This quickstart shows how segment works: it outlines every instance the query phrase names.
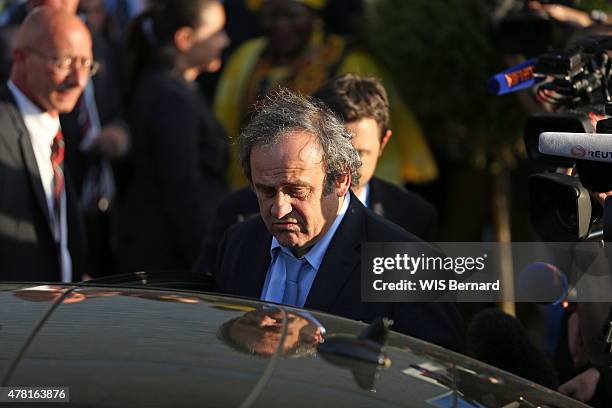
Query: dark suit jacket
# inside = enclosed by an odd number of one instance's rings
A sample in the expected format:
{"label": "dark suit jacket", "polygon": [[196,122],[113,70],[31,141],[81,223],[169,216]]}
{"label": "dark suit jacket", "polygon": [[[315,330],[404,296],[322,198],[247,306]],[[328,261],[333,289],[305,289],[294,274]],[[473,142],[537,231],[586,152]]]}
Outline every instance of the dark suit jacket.
{"label": "dark suit jacket", "polygon": [[125,195],[119,198],[119,255],[120,269],[125,272],[147,269],[190,269],[199,253],[200,246],[219,200],[225,192],[225,176],[228,160],[228,143],[224,132],[213,116],[208,104],[199,94],[193,84],[188,83],[168,66],[160,64],[148,68],[139,80],[130,104],[129,121],[133,138],[130,179],[125,189]]}
{"label": "dark suit jacket", "polygon": [[370,185],[369,208],[377,214],[398,225],[422,239],[429,242],[434,242],[437,238],[437,220],[438,216],[435,207],[419,195],[380,179],[374,176],[370,181]]}
{"label": "dark suit jacket", "polygon": [[[58,251],[52,233],[45,193],[40,179],[38,167],[27,129],[14,99],[5,84],[0,90],[0,280],[25,281],[41,281],[58,282],[61,277]],[[68,247],[72,259],[73,281],[79,281],[85,267],[84,248],[82,226],[70,177],[70,172],[65,168],[68,232]]]}
{"label": "dark suit jacket", "polygon": [[[327,250],[305,303],[305,307],[357,320],[369,322],[379,317],[390,317],[395,323],[392,329],[453,349],[462,349],[463,341],[461,319],[454,305],[447,303],[361,303],[361,255],[360,250],[362,242],[419,242],[418,238],[368,210],[351,193],[351,201],[343,220],[339,226]],[[229,229],[220,245],[214,276],[218,291],[225,293],[256,298],[260,297],[271,259],[270,254],[271,237],[260,217],[255,217]]]}

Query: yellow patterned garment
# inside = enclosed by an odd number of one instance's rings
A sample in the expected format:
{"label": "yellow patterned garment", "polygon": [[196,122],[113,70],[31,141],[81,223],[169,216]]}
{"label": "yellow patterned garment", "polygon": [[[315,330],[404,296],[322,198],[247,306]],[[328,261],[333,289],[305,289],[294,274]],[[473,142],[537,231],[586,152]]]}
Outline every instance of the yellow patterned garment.
{"label": "yellow patterned garment", "polygon": [[388,93],[390,101],[390,119],[393,136],[378,164],[376,175],[386,180],[400,185],[407,181],[413,183],[425,183],[437,178],[438,170],[433,156],[415,116],[407,107],[387,74],[377,62],[365,52],[348,47],[344,39],[334,35],[324,36],[315,31],[307,49],[289,65],[275,66],[263,55],[268,41],[264,38],[257,38],[246,42],[233,53],[224,68],[217,89],[214,102],[214,112],[232,140],[232,155],[229,176],[230,185],[235,189],[245,186],[247,182],[237,161],[235,140],[240,130],[248,121],[252,105],[269,91],[280,85],[305,94],[312,94],[330,78],[338,74],[351,73],[374,76],[381,79]]}

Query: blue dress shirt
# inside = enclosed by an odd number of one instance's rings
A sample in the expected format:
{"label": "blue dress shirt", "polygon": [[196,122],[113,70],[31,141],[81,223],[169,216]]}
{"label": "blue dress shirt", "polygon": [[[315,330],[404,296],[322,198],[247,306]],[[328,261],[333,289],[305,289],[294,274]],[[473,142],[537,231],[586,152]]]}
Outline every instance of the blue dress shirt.
{"label": "blue dress shirt", "polygon": [[[344,202],[336,218],[330,228],[319,242],[318,242],[301,258],[307,262],[301,269],[300,275],[298,279],[298,295],[296,305],[303,307],[327,249],[333,237],[349,206],[350,196],[348,192],[344,197]],[[263,300],[282,303],[285,288],[286,272],[284,257],[280,255],[281,251],[287,255],[295,258],[291,250],[285,247],[281,246],[275,237],[273,237],[270,250],[271,258],[271,262],[268,269],[262,293],[260,297]]]}

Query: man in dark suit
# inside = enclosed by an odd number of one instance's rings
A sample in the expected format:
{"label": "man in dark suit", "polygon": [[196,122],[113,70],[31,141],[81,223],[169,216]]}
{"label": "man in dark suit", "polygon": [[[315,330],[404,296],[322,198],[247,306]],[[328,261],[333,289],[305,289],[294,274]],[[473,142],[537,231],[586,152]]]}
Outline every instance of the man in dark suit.
{"label": "man in dark suit", "polygon": [[[230,228],[220,245],[214,274],[218,291],[315,309],[358,320],[369,321],[382,317],[389,317],[395,321],[394,329],[450,348],[461,349],[460,318],[453,304],[438,303],[367,303],[361,301],[360,250],[361,242],[419,242],[418,238],[366,209],[349,189],[358,185],[360,160],[357,152],[351,143],[352,136],[338,119],[325,107],[287,91],[281,91],[269,97],[238,139],[239,160],[256,193],[261,215]],[[427,244],[423,243],[423,251],[432,251]]]}
{"label": "man in dark suit", "polygon": [[[366,207],[422,239],[426,241],[435,241],[437,230],[437,211],[433,206],[419,195],[373,176],[379,160],[392,135],[389,125],[389,104],[387,94],[382,84],[376,78],[359,76],[355,74],[344,74],[331,80],[315,93],[314,97],[323,101],[336,114],[344,120],[347,128],[353,135],[352,142],[360,155],[361,162],[359,183],[354,189],[355,194]],[[204,243],[203,253],[195,269],[200,272],[209,272],[215,259],[218,242],[228,228],[234,224],[259,215],[259,211],[256,195],[249,186],[227,196],[221,203],[212,222],[208,242]]]}
{"label": "man in dark suit", "polygon": [[92,57],[91,37],[86,27],[77,16],[62,10],[42,7],[33,11],[26,19],[16,35],[13,56],[14,61],[10,79],[0,91],[0,280],[25,281],[79,281],[84,268],[83,243],[81,224],[69,173],[64,165],[64,142],[58,115],[72,110],[97,65]]}
{"label": "man in dark suit", "polygon": [[321,100],[344,121],[347,128],[353,136],[352,142],[359,154],[362,164],[360,170],[360,181],[353,189],[354,193],[366,207],[426,241],[435,241],[437,232],[437,212],[433,206],[420,196],[374,176],[379,160],[393,135],[390,125],[389,101],[385,88],[379,80],[373,77],[361,76],[354,74],[345,74],[333,78],[319,89],[313,96]]}
{"label": "man in dark suit", "polygon": [[81,1],[77,0],[28,0],[8,8],[0,16],[0,82],[4,82],[8,77],[12,63],[12,48],[13,38],[18,28],[30,11],[39,6],[46,6],[79,15],[86,23],[90,29],[94,56],[101,68],[87,85],[79,101],[70,113],[59,115],[66,148],[65,160],[71,171],[72,179],[83,213],[86,236],[89,245],[88,274],[97,277],[114,272],[114,253],[111,248],[111,223],[115,190],[114,163],[125,155],[129,144],[129,133],[128,128],[121,118],[122,110],[121,69],[119,61],[123,59],[119,51],[120,47],[95,30],[91,23],[99,13],[100,0]]}

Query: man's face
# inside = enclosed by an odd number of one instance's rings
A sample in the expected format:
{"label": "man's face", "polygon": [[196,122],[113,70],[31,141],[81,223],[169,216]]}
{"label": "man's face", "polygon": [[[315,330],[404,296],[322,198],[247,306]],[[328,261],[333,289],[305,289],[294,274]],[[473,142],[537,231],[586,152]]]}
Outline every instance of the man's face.
{"label": "man's face", "polygon": [[225,23],[225,13],[221,3],[212,3],[201,11],[201,18],[202,24],[194,31],[193,38],[193,43],[188,52],[188,58],[191,66],[197,68],[199,72],[214,72],[219,70],[221,66],[221,53],[224,48],[229,45],[229,40],[224,29]]}
{"label": "man's face", "polygon": [[353,145],[359,154],[362,164],[360,171],[361,176],[357,190],[361,190],[370,180],[374,174],[376,169],[378,160],[381,155],[386,144],[391,135],[389,131],[381,138],[381,128],[373,118],[364,118],[356,121],[346,123],[346,127],[349,132],[353,134]]}
{"label": "man's face", "polygon": [[261,22],[261,27],[268,37],[270,42],[270,47],[275,55],[286,57],[292,57],[299,53],[307,45],[313,30],[313,12],[305,6],[296,1],[278,0],[266,0],[262,8],[260,16]]}
{"label": "man's face", "polygon": [[[92,59],[92,48],[90,35],[86,30],[77,28],[67,29],[63,32],[56,32],[53,37],[24,49],[25,57],[20,63],[24,64],[24,78],[27,96],[43,110],[52,114],[64,113],[72,111],[89,79],[89,70],[80,62]],[[52,61],[65,57],[76,58],[79,62],[73,65],[68,69],[58,69]]]}
{"label": "man's face", "polygon": [[340,200],[349,186],[335,181],[333,193],[323,195],[325,175],[321,148],[314,136],[304,131],[291,131],[284,136],[282,141],[275,145],[266,147],[258,146],[254,147],[250,155],[252,181],[259,203],[262,218],[267,228],[280,244],[290,249],[298,256],[303,256],[309,248],[321,239],[330,227],[338,212]]}

